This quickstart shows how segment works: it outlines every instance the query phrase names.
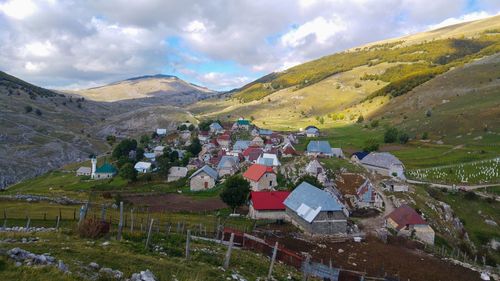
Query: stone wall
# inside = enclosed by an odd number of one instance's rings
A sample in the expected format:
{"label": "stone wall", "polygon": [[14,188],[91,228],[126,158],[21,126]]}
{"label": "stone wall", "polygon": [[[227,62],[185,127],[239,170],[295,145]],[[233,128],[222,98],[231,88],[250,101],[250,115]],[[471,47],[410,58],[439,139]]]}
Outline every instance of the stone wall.
{"label": "stone wall", "polygon": [[346,217],[342,211],[328,212],[320,212],[314,220],[310,223],[309,223],[296,214],[292,209],[286,208],[286,213],[290,218],[293,224],[309,234],[323,234],[328,235],[332,234],[347,233],[347,221]]}

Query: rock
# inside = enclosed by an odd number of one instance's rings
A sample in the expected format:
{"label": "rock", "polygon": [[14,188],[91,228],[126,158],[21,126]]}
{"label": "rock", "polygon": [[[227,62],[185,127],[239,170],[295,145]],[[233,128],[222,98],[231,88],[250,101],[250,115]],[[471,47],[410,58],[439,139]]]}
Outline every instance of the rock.
{"label": "rock", "polygon": [[106,241],[101,244],[102,246],[106,246],[110,245],[110,242],[108,241]]}
{"label": "rock", "polygon": [[90,264],[89,262],[89,267],[95,270],[98,270],[100,268],[99,264],[95,263],[96,262],[91,262]]}
{"label": "rock", "polygon": [[18,267],[22,266],[22,263],[20,262],[15,262],[15,266]]}
{"label": "rock", "polygon": [[123,274],[122,272],[118,270],[114,270],[110,268],[106,268],[104,267],[99,270],[99,273],[104,276],[113,278],[119,280],[123,278]]}
{"label": "rock", "polygon": [[494,239],[493,238],[490,242],[490,247],[494,250],[496,251],[500,249],[500,242],[498,240]]}
{"label": "rock", "polygon": [[140,276],[141,276],[141,280],[144,281],[156,281],[156,279],[153,273],[149,270],[149,269],[145,271],[141,271]]}
{"label": "rock", "polygon": [[487,219],[484,221],[484,222],[489,225],[492,226],[498,226],[498,225],[495,221]]}
{"label": "rock", "polygon": [[69,271],[67,266],[66,266],[62,260],[59,260],[58,262],[58,266],[57,266],[59,270],[63,272],[67,272]]}

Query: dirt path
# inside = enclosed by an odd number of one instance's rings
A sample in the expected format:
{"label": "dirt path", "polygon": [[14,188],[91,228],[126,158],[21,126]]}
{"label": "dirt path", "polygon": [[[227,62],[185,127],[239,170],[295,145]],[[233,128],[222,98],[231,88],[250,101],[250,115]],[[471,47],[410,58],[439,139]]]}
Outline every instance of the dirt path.
{"label": "dirt path", "polygon": [[427,184],[433,187],[443,188],[450,189],[458,189],[468,191],[470,191],[483,188],[490,187],[500,186],[500,183],[495,184],[491,184],[471,185],[450,185],[435,183],[427,182],[412,180],[407,179],[408,184],[409,183],[416,184]]}

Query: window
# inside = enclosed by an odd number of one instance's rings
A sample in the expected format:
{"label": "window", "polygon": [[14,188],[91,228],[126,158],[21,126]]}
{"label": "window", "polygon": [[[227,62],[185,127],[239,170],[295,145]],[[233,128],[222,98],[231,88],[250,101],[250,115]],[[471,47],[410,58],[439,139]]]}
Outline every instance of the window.
{"label": "window", "polygon": [[269,186],[272,186],[273,185],[273,181],[269,181]]}

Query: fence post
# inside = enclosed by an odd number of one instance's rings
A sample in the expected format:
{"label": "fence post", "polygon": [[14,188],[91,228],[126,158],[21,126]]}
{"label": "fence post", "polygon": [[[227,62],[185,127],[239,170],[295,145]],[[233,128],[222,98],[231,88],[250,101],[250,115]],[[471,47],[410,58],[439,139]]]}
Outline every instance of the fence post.
{"label": "fence post", "polygon": [[[81,224],[83,220],[85,215],[85,210],[84,210],[85,208],[83,204],[80,209],[79,218],[79,223],[78,221],[79,226]],[[60,219],[60,215],[58,218]]]}
{"label": "fence post", "polygon": [[303,265],[303,280],[306,281],[308,280],[309,274],[309,269],[310,257],[311,259],[310,255],[307,255],[306,258],[306,260],[304,264]]}
{"label": "fence post", "polygon": [[120,214],[118,228],[117,240],[120,241],[121,241],[122,236],[123,220],[123,201],[121,201],[120,204]]}
{"label": "fence post", "polygon": [[62,212],[60,207],[59,209],[59,216],[62,221]]}
{"label": "fence post", "polygon": [[46,211],[44,214],[43,220],[46,221]]}
{"label": "fence post", "polygon": [[130,231],[133,232],[134,230],[134,218],[133,213],[134,209],[131,209],[131,222]]}
{"label": "fence post", "polygon": [[274,247],[269,270],[267,278],[267,280],[271,280],[273,267],[274,265],[277,254],[278,248],[278,242],[276,242]]}
{"label": "fence post", "polygon": [[31,220],[30,217],[28,217],[26,227],[26,231],[28,231],[28,228],[29,230]]}
{"label": "fence post", "polygon": [[147,249],[149,245],[151,234],[152,229],[154,221],[154,219],[151,219],[150,223],[147,237],[146,244],[145,248]]}
{"label": "fence post", "polygon": [[230,261],[231,254],[233,245],[234,237],[234,233],[231,233],[229,244],[225,257],[224,263],[223,265],[224,269],[228,269]]}
{"label": "fence post", "polygon": [[190,258],[190,244],[191,236],[191,232],[189,229],[187,230],[185,252],[186,260],[189,260]]}
{"label": "fence post", "polygon": [[76,209],[74,208],[73,216],[73,220],[76,221]]}
{"label": "fence post", "polygon": [[59,229],[60,223],[60,218],[61,217],[57,216],[56,223],[56,229]]}
{"label": "fence post", "polygon": [[105,221],[106,217],[106,212],[107,210],[105,205],[103,203],[101,213],[101,221]]}

